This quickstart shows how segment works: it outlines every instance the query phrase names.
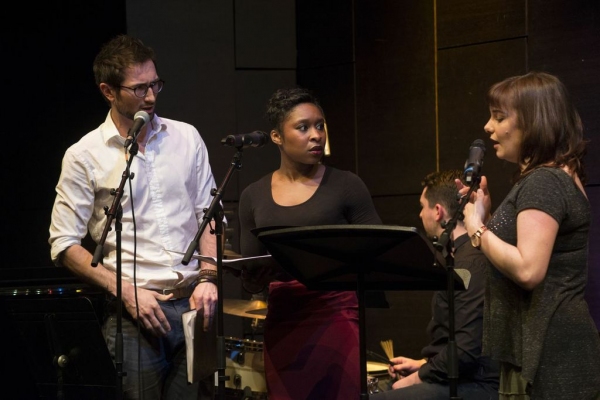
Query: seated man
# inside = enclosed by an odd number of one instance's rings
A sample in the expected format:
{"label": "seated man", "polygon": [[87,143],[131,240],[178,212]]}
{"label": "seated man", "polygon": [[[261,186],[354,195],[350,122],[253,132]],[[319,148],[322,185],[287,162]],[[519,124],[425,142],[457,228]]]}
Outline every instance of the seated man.
{"label": "seated man", "polygon": [[[487,357],[482,356],[482,334],[485,276],[489,263],[481,251],[472,246],[462,221],[458,221],[451,235],[455,268],[468,270],[471,275],[468,289],[456,291],[454,296],[455,320],[455,339],[458,364],[457,396],[464,400],[498,399],[498,366]],[[370,397],[377,400],[422,399],[448,399],[450,395],[448,375],[449,357],[449,310],[446,291],[436,291],[432,300],[432,318],[427,329],[432,341],[420,351],[424,359],[416,360],[405,357],[396,357],[391,360],[393,364],[388,370],[394,381],[391,390],[374,394]],[[458,211],[459,206],[455,179],[462,179],[462,171],[452,170],[428,174],[422,183],[423,189],[420,201],[422,209],[420,215],[425,231],[429,237],[440,237],[444,230],[445,222],[451,219]]]}

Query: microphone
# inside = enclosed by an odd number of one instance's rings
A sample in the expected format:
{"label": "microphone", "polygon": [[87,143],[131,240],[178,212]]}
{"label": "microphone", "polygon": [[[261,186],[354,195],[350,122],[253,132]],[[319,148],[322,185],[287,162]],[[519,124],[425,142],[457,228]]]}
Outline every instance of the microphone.
{"label": "microphone", "polygon": [[128,135],[125,142],[124,147],[127,148],[137,137],[141,129],[150,119],[149,114],[144,111],[138,111],[134,116],[134,121],[132,126],[128,132]]}
{"label": "microphone", "polygon": [[478,178],[483,164],[483,160],[485,153],[485,145],[483,139],[476,139],[471,145],[469,149],[469,156],[465,163],[464,170],[464,177],[466,182],[470,187],[474,181]]}
{"label": "microphone", "polygon": [[267,143],[269,137],[266,133],[259,131],[255,131],[248,134],[243,134],[229,135],[221,140],[222,145],[231,146],[238,148],[255,147],[261,147]]}

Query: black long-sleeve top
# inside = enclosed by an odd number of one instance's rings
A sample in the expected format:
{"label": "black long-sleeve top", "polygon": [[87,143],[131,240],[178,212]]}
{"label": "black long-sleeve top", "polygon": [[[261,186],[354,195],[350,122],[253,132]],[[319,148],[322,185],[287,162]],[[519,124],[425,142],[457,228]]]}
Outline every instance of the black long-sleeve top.
{"label": "black long-sleeve top", "polygon": [[[486,271],[489,262],[483,253],[470,245],[468,235],[464,234],[456,239],[454,245],[454,269],[467,269],[471,275],[468,289],[454,291],[455,327],[455,340],[457,351],[459,382],[466,381],[478,381],[490,383],[497,385],[499,373],[497,364],[491,362],[491,358],[482,356],[483,311]],[[419,376],[422,381],[432,383],[448,383],[448,373],[449,310],[447,291],[436,291],[432,300],[432,318],[428,326],[427,331],[431,338],[431,342],[422,349],[422,356],[429,360],[418,371]]]}

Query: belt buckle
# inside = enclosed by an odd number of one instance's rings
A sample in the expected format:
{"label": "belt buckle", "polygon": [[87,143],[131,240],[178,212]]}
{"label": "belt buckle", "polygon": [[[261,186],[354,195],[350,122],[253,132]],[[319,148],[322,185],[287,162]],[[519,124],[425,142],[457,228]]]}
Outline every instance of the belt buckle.
{"label": "belt buckle", "polygon": [[183,288],[178,288],[162,289],[162,294],[165,295],[173,294],[173,297],[169,300],[176,300],[182,298],[190,297],[193,291],[193,288],[189,288],[181,287]]}

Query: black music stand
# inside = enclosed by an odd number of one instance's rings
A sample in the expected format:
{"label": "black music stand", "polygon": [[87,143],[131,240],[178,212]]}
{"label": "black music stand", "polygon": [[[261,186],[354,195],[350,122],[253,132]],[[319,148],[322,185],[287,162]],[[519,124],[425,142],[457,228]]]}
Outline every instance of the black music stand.
{"label": "black music stand", "polygon": [[[361,381],[361,399],[368,399],[367,384],[365,326],[365,290],[446,290],[448,283],[448,272],[443,266],[445,262],[443,255],[436,251],[431,242],[416,228],[410,227],[379,225],[324,225],[286,228],[261,229],[257,237],[267,248],[270,253],[285,271],[309,288],[317,290],[354,290],[357,294],[359,306],[359,330]],[[465,284],[458,274],[454,272],[454,289],[465,290]]]}

